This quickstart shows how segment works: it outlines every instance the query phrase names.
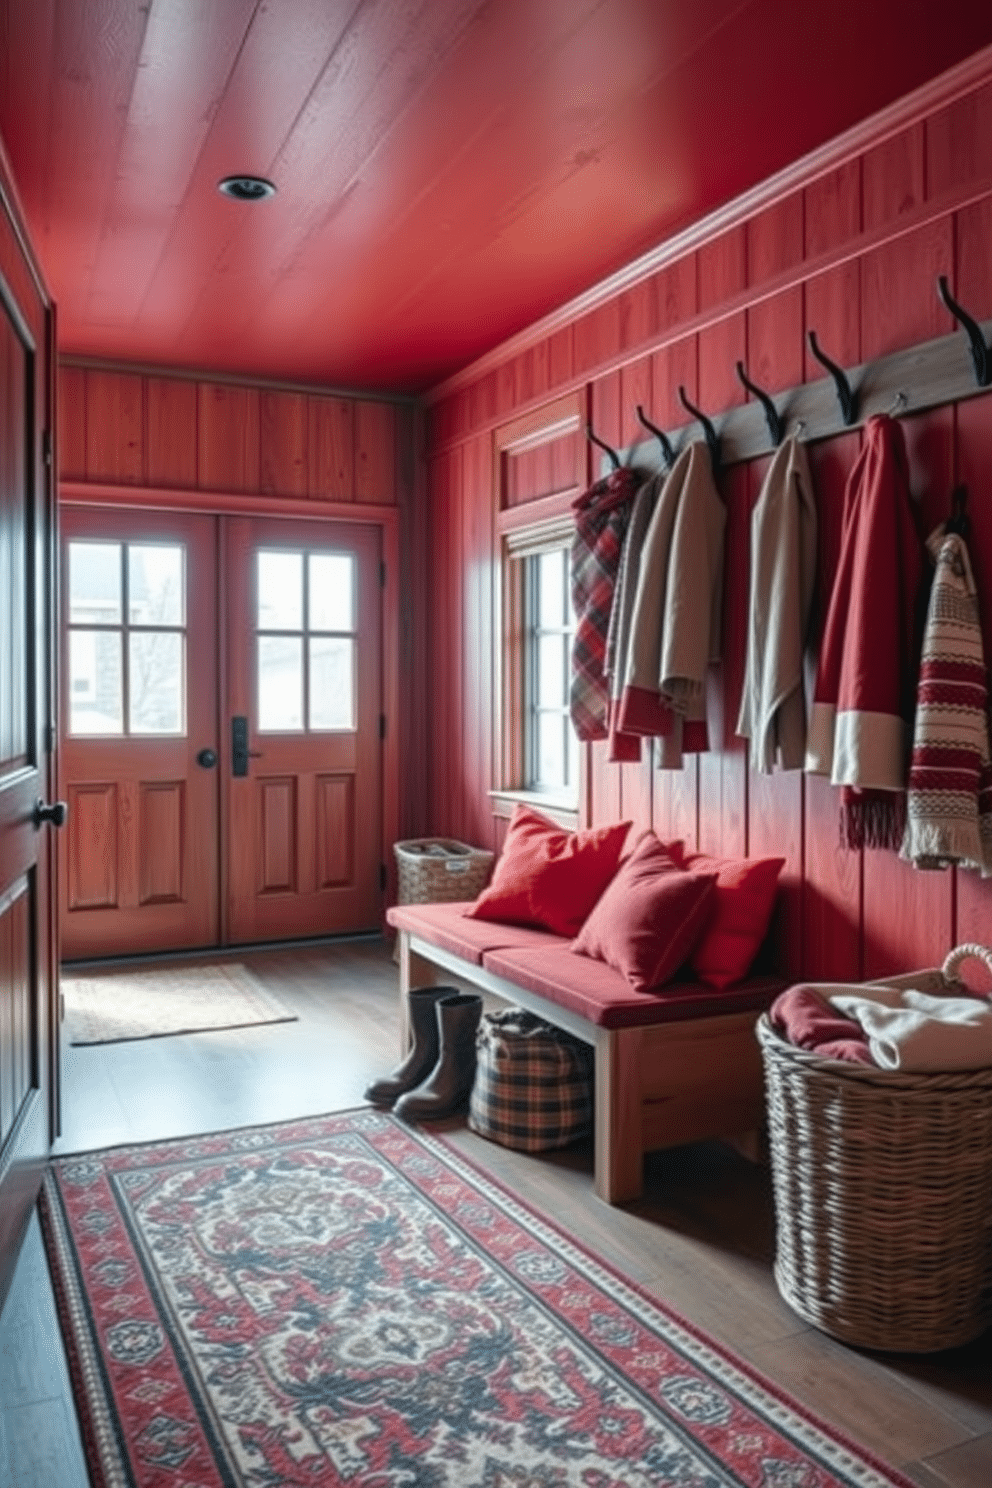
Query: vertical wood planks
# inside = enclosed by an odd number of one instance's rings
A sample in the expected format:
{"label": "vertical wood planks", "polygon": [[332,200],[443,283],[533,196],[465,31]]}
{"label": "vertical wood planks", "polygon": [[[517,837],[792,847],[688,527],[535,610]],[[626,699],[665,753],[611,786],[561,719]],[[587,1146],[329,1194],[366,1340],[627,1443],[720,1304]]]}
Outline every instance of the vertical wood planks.
{"label": "vertical wood planks", "polygon": [[394,505],[396,500],[397,458],[397,410],[392,403],[273,388],[69,365],[59,370],[59,422],[60,476],[67,481],[150,486],[160,490],[198,489],[271,497],[277,510],[279,498]]}
{"label": "vertical wood planks", "polygon": [[[977,590],[983,632],[984,654],[987,676],[992,676],[992,514],[990,495],[989,472],[992,467],[992,395],[959,404],[956,410],[956,442],[957,464],[955,478],[968,486],[971,530],[968,546]],[[983,879],[974,871],[956,870],[956,923],[953,938],[955,942],[977,941],[987,945],[992,944],[992,879]]]}
{"label": "vertical wood planks", "polygon": [[[772,934],[776,965],[792,976],[800,976],[802,966],[803,780],[801,768],[760,775],[752,766],[748,781],[748,851],[751,856],[781,856],[785,858]],[[747,310],[748,370],[751,379],[768,392],[800,383],[803,377],[803,296],[799,287],[758,302]],[[757,285],[802,259],[804,238],[804,201],[798,193],[752,219],[748,227],[748,270],[750,284]],[[748,466],[748,523],[759,498],[770,460],[758,459]],[[750,541],[742,610],[731,616],[731,626],[741,629],[746,657],[746,627],[750,601]],[[737,730],[740,689],[729,697],[731,729]]]}
{"label": "vertical wood planks", "polygon": [[135,374],[102,372],[98,375],[86,375],[86,477],[91,480],[140,485],[144,478],[143,378]]}
{"label": "vertical wood planks", "polygon": [[462,658],[465,727],[462,734],[465,792],[465,830],[472,845],[490,846],[492,842],[492,817],[488,793],[493,785],[492,749],[494,677],[493,586],[495,569],[493,541],[492,436],[482,435],[468,442],[464,449],[462,499],[463,531],[463,577],[462,606],[465,641]]}
{"label": "vertical wood planks", "polygon": [[311,395],[308,399],[308,490],[309,497],[335,501],[352,501],[355,496],[354,461],[354,406],[351,400]]}
{"label": "vertical wood planks", "polygon": [[395,411],[391,403],[360,401],[355,405],[355,496],[357,501],[390,505],[395,499]]}
{"label": "vertical wood planks", "polygon": [[[804,879],[802,908],[803,974],[831,980],[856,980],[861,974],[861,854],[841,847],[839,828],[839,792],[826,777],[810,774],[804,778]],[[847,480],[860,448],[860,435],[851,433],[811,448],[811,469],[818,507],[818,578],[811,626],[807,698],[811,697],[816,659],[840,548],[842,507]]]}
{"label": "vertical wood planks", "polygon": [[[741,619],[748,580],[748,551],[749,492],[746,466],[734,466],[720,474],[718,484],[728,511],[725,538],[722,657],[719,667],[710,669],[708,710],[710,749],[699,756],[699,847],[712,854],[743,856],[747,849],[747,755],[744,743],[733,736],[743,670]],[[746,360],[746,315],[742,310],[699,332],[698,403],[704,413],[713,412],[719,433],[719,412],[743,402],[746,394],[735,373],[737,359]],[[699,250],[698,280],[700,310],[719,304],[742,292],[746,284],[746,233],[740,226]]]}
{"label": "vertical wood planks", "polygon": [[147,481],[151,486],[189,488],[197,485],[197,389],[194,383],[182,379],[150,377],[146,380],[146,449],[145,465]]}
{"label": "vertical wood planks", "polygon": [[309,479],[308,442],[308,401],[306,395],[264,389],[259,397],[260,443],[260,475],[259,486],[262,493],[302,497],[307,496]]}
{"label": "vertical wood planks", "polygon": [[259,489],[260,435],[259,389],[236,386],[201,384],[199,388],[198,429],[198,477],[201,488],[223,491],[252,492]]}
{"label": "vertical wood planks", "polygon": [[87,374],[85,369],[72,366],[65,366],[60,369],[58,379],[58,415],[59,473],[62,478],[73,480],[86,479],[86,386]]}

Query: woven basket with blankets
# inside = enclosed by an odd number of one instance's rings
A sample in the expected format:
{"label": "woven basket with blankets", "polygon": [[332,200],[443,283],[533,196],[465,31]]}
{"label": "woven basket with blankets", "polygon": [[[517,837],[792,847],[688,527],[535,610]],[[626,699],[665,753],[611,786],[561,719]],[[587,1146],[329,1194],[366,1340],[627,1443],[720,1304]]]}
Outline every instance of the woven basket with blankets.
{"label": "woven basket with blankets", "polygon": [[960,979],[962,964],[975,957],[992,973],[992,949],[968,943],[952,950],[942,966],[866,984],[809,984],[788,988],[759,1020],[757,1030],[764,1060],[777,1231],[775,1277],[782,1296],[802,1318],[847,1343],[886,1351],[929,1352],[964,1344],[992,1324],[992,1000]]}

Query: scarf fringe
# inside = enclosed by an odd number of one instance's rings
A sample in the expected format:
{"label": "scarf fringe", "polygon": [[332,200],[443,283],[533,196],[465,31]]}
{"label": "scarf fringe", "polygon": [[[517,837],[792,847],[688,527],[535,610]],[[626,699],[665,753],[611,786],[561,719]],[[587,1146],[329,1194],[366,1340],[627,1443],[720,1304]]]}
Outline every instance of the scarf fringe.
{"label": "scarf fringe", "polygon": [[912,798],[909,803],[909,813],[900,853],[902,859],[912,862],[916,868],[925,870],[942,869],[955,865],[988,875],[989,870],[985,865],[985,852],[976,823],[963,821],[938,825],[932,820],[922,820],[914,815]]}
{"label": "scarf fringe", "polygon": [[840,815],[840,844],[849,850],[860,850],[866,847],[899,850],[903,840],[906,818],[905,794],[901,792],[863,792],[849,791],[842,800]]}

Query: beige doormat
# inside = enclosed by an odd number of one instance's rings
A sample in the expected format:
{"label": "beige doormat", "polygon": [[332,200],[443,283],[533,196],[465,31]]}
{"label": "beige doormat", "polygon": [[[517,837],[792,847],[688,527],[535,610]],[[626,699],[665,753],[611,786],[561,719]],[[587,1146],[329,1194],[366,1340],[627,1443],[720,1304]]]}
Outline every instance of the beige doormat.
{"label": "beige doormat", "polygon": [[87,975],[64,975],[60,983],[65,1001],[66,1029],[71,1045],[84,1045],[146,1039],[163,1036],[296,1020],[297,1016],[269,994],[243,964],[177,966],[138,971],[119,971]]}

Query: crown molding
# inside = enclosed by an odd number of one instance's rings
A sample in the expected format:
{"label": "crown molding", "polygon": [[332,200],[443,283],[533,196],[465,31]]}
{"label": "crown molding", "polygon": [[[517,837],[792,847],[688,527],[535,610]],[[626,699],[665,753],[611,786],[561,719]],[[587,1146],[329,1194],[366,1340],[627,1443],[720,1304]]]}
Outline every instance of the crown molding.
{"label": "crown molding", "polygon": [[242,374],[129,362],[65,352],[58,357],[59,368],[149,377],[179,381],[319,396],[331,396],[359,402],[381,402],[403,407],[419,408],[421,401],[414,395],[348,388],[327,384],[300,382]]}

